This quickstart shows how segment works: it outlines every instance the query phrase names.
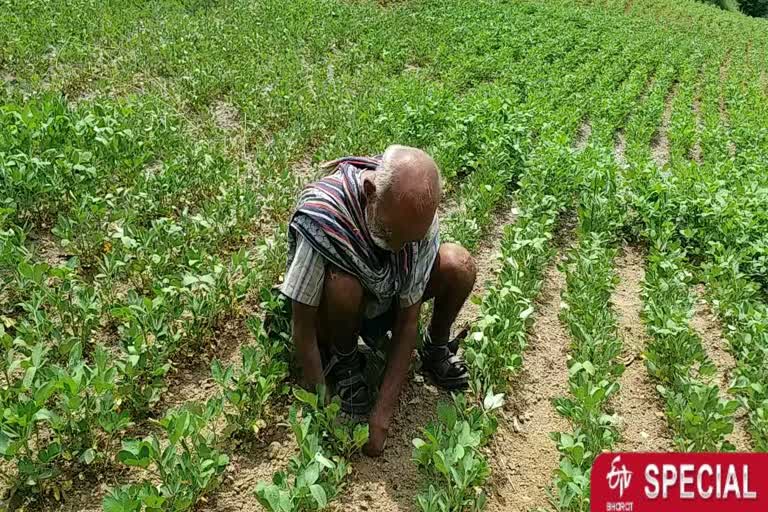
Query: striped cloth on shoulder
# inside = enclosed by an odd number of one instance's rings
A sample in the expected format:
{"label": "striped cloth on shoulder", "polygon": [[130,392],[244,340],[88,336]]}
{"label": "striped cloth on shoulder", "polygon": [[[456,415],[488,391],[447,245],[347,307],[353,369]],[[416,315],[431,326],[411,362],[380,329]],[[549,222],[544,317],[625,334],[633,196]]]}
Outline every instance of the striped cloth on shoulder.
{"label": "striped cloth on shoulder", "polygon": [[334,173],[306,187],[299,198],[296,209],[289,226],[288,240],[289,246],[288,265],[290,269],[299,242],[306,242],[327,262],[357,277],[367,292],[379,300],[391,299],[398,295],[408,283],[412,283],[416,277],[426,285],[427,276],[411,276],[413,270],[424,271],[423,259],[429,258],[426,274],[430,271],[439,247],[439,231],[436,218],[426,240],[406,244],[404,248],[396,253],[381,250],[374,243],[369,232],[365,218],[365,198],[360,178],[363,171],[376,169],[381,159],[377,157],[346,157],[330,162],[325,166],[336,167]]}

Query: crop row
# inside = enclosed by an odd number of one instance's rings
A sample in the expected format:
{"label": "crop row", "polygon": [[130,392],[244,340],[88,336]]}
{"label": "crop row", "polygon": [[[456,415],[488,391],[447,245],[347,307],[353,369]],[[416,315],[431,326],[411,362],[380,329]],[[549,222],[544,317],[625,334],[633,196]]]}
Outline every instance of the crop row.
{"label": "crop row", "polygon": [[[678,448],[682,450],[734,449],[726,437],[734,429],[734,416],[739,407],[739,402],[724,397],[713,378],[714,367],[689,324],[692,311],[690,262],[704,270],[711,297],[716,305],[728,303],[718,301],[716,296],[733,297],[737,281],[719,278],[740,273],[740,288],[756,290],[742,269],[753,267],[755,260],[752,251],[761,235],[755,233],[754,183],[733,187],[726,207],[723,202],[722,180],[727,175],[732,179],[746,171],[741,163],[736,165],[729,155],[734,153],[727,136],[734,124],[733,116],[722,113],[722,104],[726,103],[730,80],[726,75],[730,57],[717,47],[705,47],[705,60],[701,55],[686,62],[680,75],[687,84],[693,76],[700,75],[699,98],[695,98],[691,87],[680,88],[672,102],[672,121],[669,128],[671,162],[667,173],[658,174],[653,168],[638,166],[634,187],[641,195],[634,204],[641,217],[651,249],[644,291],[646,321],[652,340],[646,354],[649,371],[659,384],[658,388],[667,405],[667,416]],[[747,382],[737,376],[730,389],[751,413],[753,431],[759,432],[759,421],[754,413],[756,401],[749,402],[737,393]],[[740,365],[736,375],[755,367],[754,360],[744,366],[743,348],[736,349],[731,341],[731,350]],[[696,144],[700,144],[702,164],[693,166],[695,157],[690,150]],[[733,325],[726,322],[724,334],[733,341]],[[760,435],[752,435],[756,447],[759,443]],[[719,308],[724,320],[728,315],[725,309]],[[645,126],[653,126],[652,117]],[[757,348],[750,344],[748,351]],[[643,122],[641,115],[635,122]]]}
{"label": "crop row", "polygon": [[766,367],[763,355],[768,342],[767,300],[765,292],[767,255],[765,230],[768,222],[764,207],[766,199],[766,176],[760,169],[765,163],[764,148],[768,147],[764,129],[765,91],[749,77],[754,76],[754,68],[765,64],[758,51],[761,42],[756,41],[752,48],[748,46],[741,61],[736,61],[734,52],[723,58],[721,75],[724,81],[717,96],[727,108],[726,125],[733,145],[727,151],[733,157],[729,166],[713,160],[701,169],[699,187],[686,191],[683,187],[689,186],[690,177],[683,175],[680,186],[670,196],[683,205],[695,204],[700,219],[684,218],[689,227],[702,241],[695,246],[701,261],[702,278],[707,285],[710,299],[723,322],[723,332],[736,363],[729,390],[748,412],[748,429],[754,450],[765,451],[768,446],[768,418],[766,414],[767,395],[764,387]]}
{"label": "crop row", "polygon": [[[733,450],[733,446],[726,438],[734,429],[734,414],[740,405],[735,400],[724,398],[714,377],[716,370],[699,337],[690,325],[690,319],[693,314],[693,296],[690,289],[692,276],[688,269],[686,252],[674,238],[675,226],[669,219],[664,220],[643,205],[646,235],[651,245],[644,287],[644,318],[651,340],[645,354],[648,371],[657,384],[657,388],[666,405],[666,416],[678,450],[689,451]],[[719,130],[719,125],[706,120],[706,106],[715,103],[703,93],[718,94],[717,90],[705,82],[714,75],[703,72],[709,64],[718,62],[716,56],[705,52],[685,61],[679,76],[682,84],[671,101],[671,121],[668,132],[670,149],[670,181],[674,179],[703,157],[708,159],[713,148],[711,144],[702,144],[709,130]],[[660,196],[650,207],[668,212],[665,196]],[[695,155],[697,144],[703,154]]]}
{"label": "crop row", "polygon": [[[526,166],[517,196],[520,215],[512,226],[508,227],[501,243],[501,265],[497,282],[488,289],[481,304],[481,313],[470,334],[465,349],[465,356],[471,368],[473,395],[484,399],[476,404],[460,396],[454,405],[443,405],[436,424],[429,426],[424,432],[424,439],[415,439],[414,459],[431,482],[427,491],[417,497],[417,505],[424,511],[478,510],[485,504],[485,495],[480,491],[488,476],[488,466],[480,449],[496,429],[495,411],[501,404],[502,395],[494,392],[506,390],[510,379],[521,367],[535,299],[540,289],[543,270],[552,255],[551,240],[559,215],[570,201],[574,172],[570,134],[574,134],[582,115],[561,118],[560,103],[555,100],[548,117],[542,117],[546,109],[536,91],[531,93],[527,100],[531,106],[536,105],[531,121],[538,135],[538,140],[525,160]],[[565,98],[578,95],[583,88],[594,92],[598,87],[591,83],[601,56],[594,56],[561,84],[558,93]],[[609,68],[606,82],[620,80],[626,73],[621,62]],[[481,171],[476,171],[464,186],[471,187],[474,178],[488,180]],[[545,99],[551,102],[555,93]]]}
{"label": "crop row", "polygon": [[555,475],[555,492],[551,498],[552,506],[559,510],[589,510],[589,477],[593,460],[601,452],[612,447],[618,437],[615,416],[611,415],[608,402],[619,390],[618,379],[624,368],[618,361],[622,345],[617,333],[616,317],[610,302],[616,278],[613,268],[619,229],[623,224],[623,215],[616,183],[616,166],[611,153],[590,146],[577,156],[581,182],[577,205],[578,217],[577,246],[568,252],[561,266],[567,281],[562,296],[561,320],[568,330],[572,341],[567,363],[569,395],[555,399],[555,408],[572,426],[573,432],[557,432],[552,435],[561,456],[559,467]]}
{"label": "crop row", "polygon": [[705,279],[710,291],[710,298],[723,322],[724,334],[729,342],[729,348],[737,363],[733,373],[733,379],[730,390],[748,412],[749,424],[748,429],[755,451],[768,451],[768,392],[765,385],[768,372],[764,356],[765,351],[768,346],[768,308],[762,298],[759,290],[740,269],[736,260],[725,257],[719,259],[706,269]]}
{"label": "crop row", "polygon": [[534,307],[533,301],[541,288],[543,272],[552,255],[551,241],[559,216],[567,201],[567,183],[553,178],[569,169],[570,154],[567,145],[542,145],[530,159],[531,165],[521,181],[518,202],[521,212],[515,224],[507,228],[501,244],[501,266],[496,284],[489,288],[481,304],[481,313],[466,341],[465,356],[471,370],[471,395],[476,398],[457,397],[454,403],[441,406],[438,422],[424,430],[424,438],[414,440],[414,460],[432,482],[427,491],[416,498],[420,510],[429,511],[479,510],[485,503],[485,494],[479,491],[489,476],[487,463],[480,448],[486,444],[496,428],[496,410],[502,406],[503,392],[522,364],[528,328],[531,324]]}
{"label": "crop row", "polygon": [[[622,203],[624,195],[621,185],[623,181],[613,155],[616,130],[632,130],[631,122],[638,105],[652,96],[667,72],[662,63],[665,57],[660,48],[660,42],[650,35],[645,42],[651,49],[641,58],[636,54],[625,62],[623,73],[617,74],[613,82],[606,81],[593,90],[588,114],[592,132],[585,149],[576,156],[576,173],[572,177],[579,191],[577,206],[578,217],[577,246],[568,252],[561,268],[566,276],[566,288],[563,293],[561,319],[570,332],[572,344],[568,360],[569,396],[557,398],[554,408],[571,423],[574,431],[552,433],[561,456],[554,480],[554,490],[550,496],[550,503],[556,510],[587,510],[589,506],[589,479],[593,460],[599,453],[612,447],[619,438],[616,419],[609,401],[619,390],[618,380],[624,367],[617,361],[623,347],[617,332],[616,317],[611,304],[611,295],[616,282],[613,266],[618,240],[627,219]],[[626,157],[632,158],[633,147],[628,147]],[[610,97],[610,102],[600,99],[606,95]]]}
{"label": "crop row", "polygon": [[686,270],[685,254],[664,232],[664,226],[649,229],[653,236],[644,285],[644,318],[651,340],[645,352],[646,365],[666,406],[666,414],[676,448],[681,451],[710,451],[733,450],[734,446],[726,438],[734,429],[734,414],[739,406],[737,401],[721,397],[718,385],[714,378],[716,369],[702,345],[701,340],[691,327],[690,320],[693,313],[693,299],[690,290],[691,273]]}
{"label": "crop row", "polygon": [[[573,159],[569,148],[570,138],[563,133],[574,134],[583,117],[584,107],[563,118],[562,103],[572,104],[579,97],[604,94],[609,84],[623,83],[621,100],[615,101],[608,110],[618,122],[625,117],[625,113],[647,82],[648,66],[641,65],[632,74],[627,71],[639,51],[633,47],[626,50],[624,57],[598,73],[602,80],[594,81],[594,74],[601,56],[595,56],[559,84],[558,92],[564,96],[560,101],[554,93],[542,99],[534,92],[527,98],[531,105],[537,105],[532,122],[535,127],[538,121],[544,127],[551,123],[560,126],[560,132],[545,128],[539,134],[527,162],[529,166],[520,185],[519,200],[528,206],[521,208],[521,215],[502,240],[502,257],[499,284],[491,287],[482,301],[482,312],[469,338],[466,356],[473,370],[473,389],[478,396],[494,397],[493,390],[506,390],[508,379],[521,367],[529,316],[534,312],[533,301],[538,292],[543,265],[552,257],[548,240],[554,228],[558,214],[568,202],[569,191],[574,184]],[[484,499],[472,488],[483,483],[485,476],[481,471],[476,481],[446,478],[446,485],[431,487],[427,494],[419,496],[419,505],[428,510],[457,510],[464,504],[472,503],[477,506]],[[444,422],[426,433],[430,450],[440,445],[447,454],[454,448],[456,441],[446,433],[450,430]],[[442,481],[440,473],[427,458],[419,456],[417,448],[415,459],[431,478]],[[557,185],[551,181],[552,168],[569,180]],[[552,101],[552,111],[545,117],[546,107],[542,101]],[[471,455],[473,461],[482,456],[476,450]],[[443,477],[450,477],[450,466],[446,466]],[[461,460],[454,460],[455,467],[462,467]],[[476,437],[485,443],[486,433]],[[417,440],[417,445],[422,448],[424,441]],[[541,191],[541,197],[530,191]]]}

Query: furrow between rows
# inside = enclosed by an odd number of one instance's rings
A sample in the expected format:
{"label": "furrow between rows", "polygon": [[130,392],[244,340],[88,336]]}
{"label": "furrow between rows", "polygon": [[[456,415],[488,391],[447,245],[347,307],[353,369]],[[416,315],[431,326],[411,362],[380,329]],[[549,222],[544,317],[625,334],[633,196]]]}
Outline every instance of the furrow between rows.
{"label": "furrow between rows", "polygon": [[645,367],[643,355],[648,339],[641,317],[642,307],[642,285],[645,274],[643,253],[637,247],[625,246],[617,261],[617,273],[619,281],[611,300],[618,315],[618,328],[623,341],[625,370],[620,380],[621,389],[615,403],[617,411],[622,420],[621,440],[617,447],[617,451],[668,451],[672,449],[672,444],[664,418],[663,406],[656,392],[654,383],[650,379]]}
{"label": "furrow between rows", "polygon": [[567,393],[567,371],[566,360],[569,337],[559,318],[562,293],[565,287],[565,276],[558,268],[562,253],[545,271],[544,282],[537,304],[537,311],[523,369],[508,397],[509,406],[489,449],[493,453],[491,464],[493,477],[492,496],[488,508],[489,512],[526,512],[532,508],[546,505],[552,471],[557,466],[559,454],[550,437],[550,432],[565,430],[568,422],[553,409],[552,400]]}

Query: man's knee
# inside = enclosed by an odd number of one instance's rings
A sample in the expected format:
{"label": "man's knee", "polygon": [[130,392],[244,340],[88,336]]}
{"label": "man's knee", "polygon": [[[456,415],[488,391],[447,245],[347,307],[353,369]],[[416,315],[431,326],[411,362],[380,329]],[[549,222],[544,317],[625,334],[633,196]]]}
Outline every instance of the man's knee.
{"label": "man's knee", "polygon": [[439,253],[441,272],[450,284],[450,286],[468,293],[471,291],[475,283],[477,271],[475,261],[469,252],[460,245],[451,243],[445,243],[440,246]]}
{"label": "man's knee", "polygon": [[364,294],[363,288],[358,278],[350,274],[336,268],[327,268],[324,279],[323,295],[323,299],[329,311],[344,316],[356,316],[362,311],[362,307]]}

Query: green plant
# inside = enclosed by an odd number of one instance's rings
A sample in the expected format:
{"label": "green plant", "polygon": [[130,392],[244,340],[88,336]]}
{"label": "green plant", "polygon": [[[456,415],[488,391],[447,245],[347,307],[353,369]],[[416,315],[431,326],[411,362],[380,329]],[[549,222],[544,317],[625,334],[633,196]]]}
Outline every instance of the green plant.
{"label": "green plant", "polygon": [[337,396],[327,402],[324,387],[315,395],[297,387],[293,394],[302,405],[301,409],[295,406],[291,407],[289,418],[300,452],[292,458],[287,470],[278,472],[273,477],[272,483],[259,482],[255,492],[260,503],[271,512],[288,512],[323,509],[342,490],[345,479],[350,470],[347,458],[362,447],[368,440],[368,425],[358,425],[352,426],[344,423],[339,420],[340,402]]}
{"label": "green plant", "polygon": [[421,511],[442,512],[465,510],[480,510],[484,507],[487,497],[481,489],[489,475],[489,468],[485,457],[479,450],[496,430],[497,423],[493,411],[501,407],[503,403],[502,396],[488,393],[481,408],[474,405],[468,407],[463,395],[454,398],[454,404],[442,403],[438,404],[438,423],[428,426],[423,432],[424,438],[413,439],[413,458],[416,463],[436,485],[430,485],[426,493],[417,496],[417,505]]}
{"label": "green plant", "polygon": [[556,510],[585,511],[589,509],[589,475],[594,458],[600,453],[613,447],[619,438],[616,417],[610,413],[609,399],[620,391],[619,380],[624,368],[618,361],[622,346],[617,331],[616,315],[611,306],[611,298],[617,279],[613,269],[618,231],[624,223],[617,192],[615,164],[608,162],[604,155],[593,147],[588,147],[579,154],[579,163],[585,171],[580,184],[578,208],[578,245],[570,250],[560,268],[566,279],[566,287],[562,294],[561,319],[568,329],[572,341],[568,366],[569,396],[555,398],[554,407],[572,425],[573,433],[556,432],[551,435],[560,453],[560,463],[554,477],[554,492],[550,493],[549,501]]}
{"label": "green plant", "polygon": [[227,431],[238,435],[251,434],[258,435],[259,431],[266,426],[264,415],[273,395],[286,393],[287,386],[283,383],[288,373],[288,365],[286,361],[286,348],[283,340],[269,335],[258,320],[252,319],[247,324],[255,339],[255,344],[241,347],[241,366],[223,366],[220,361],[214,360],[211,367],[212,376],[222,391],[225,404],[224,413],[228,423]]}
{"label": "green plant", "polygon": [[364,423],[353,424],[340,418],[341,406],[340,399],[336,396],[328,401],[325,387],[320,387],[316,395],[300,388],[294,388],[294,396],[303,406],[303,410],[313,417],[316,431],[321,435],[320,441],[323,447],[330,453],[346,458],[361,449],[368,439],[368,425]]}
{"label": "green plant", "polygon": [[123,352],[117,361],[116,366],[120,376],[120,393],[128,405],[138,414],[146,414],[151,406],[158,401],[166,386],[164,378],[171,368],[169,357],[175,350],[181,338],[181,334],[169,319],[169,309],[177,300],[174,295],[165,293],[152,298],[142,297],[130,292],[127,305],[112,309],[111,315],[123,322],[119,327]]}
{"label": "green plant", "polygon": [[[55,462],[61,457],[62,448],[60,440],[48,440],[38,443],[40,427],[51,419],[53,413],[45,406],[55,390],[55,383],[47,378],[46,373],[49,364],[47,358],[48,350],[41,345],[34,346],[28,354],[14,349],[10,336],[2,331],[1,335],[5,353],[3,364],[5,383],[2,393],[3,416],[0,425],[0,455],[16,463],[17,475],[9,476],[3,475],[11,489],[11,494],[33,492],[42,490],[46,484],[60,472]],[[10,376],[19,372],[24,376],[15,379]]]}
{"label": "green plant", "polygon": [[328,453],[322,443],[323,433],[312,414],[306,414],[299,420],[296,408],[292,408],[289,419],[299,448],[299,453],[291,459],[287,472],[279,471],[273,477],[272,483],[259,482],[255,491],[259,502],[270,512],[288,512],[312,510],[318,510],[326,507],[329,501],[339,494],[349,470],[347,463],[342,457],[326,455]]}
{"label": "green plant", "polygon": [[81,462],[87,465],[96,461],[103,462],[108,457],[115,437],[132,424],[130,414],[120,407],[115,397],[116,387],[116,368],[110,364],[108,351],[101,347],[97,347],[94,353],[94,365],[89,365],[83,360],[78,347],[72,349],[69,366],[56,369],[53,376],[56,390],[54,412],[50,419],[50,428],[63,439],[62,457],[69,460],[76,457]]}
{"label": "green plant", "polygon": [[140,440],[125,440],[116,458],[125,465],[145,469],[152,475],[151,479],[114,489],[103,500],[103,512],[180,511],[191,510],[202,496],[218,485],[229,462],[229,457],[216,448],[217,439],[211,424],[221,412],[221,402],[213,400],[206,405],[192,404],[169,412],[158,423],[164,435],[160,437],[154,434]]}
{"label": "green plant", "polygon": [[98,346],[94,353],[94,361],[91,365],[83,359],[79,343],[72,348],[68,363],[64,366],[55,365],[49,358],[49,350],[40,343],[30,348],[11,338],[0,325],[0,338],[5,354],[1,365],[6,383],[0,397],[3,413],[0,423],[0,456],[15,462],[17,473],[13,476],[5,475],[12,494],[25,495],[50,492],[60,498],[64,484],[60,485],[52,479],[74,468],[82,469],[105,462],[113,448],[113,440],[122,431],[132,424],[127,411],[121,410],[115,398],[115,369],[109,366],[107,351]]}
{"label": "green plant", "polygon": [[555,487],[556,495],[550,492],[549,503],[557,510],[572,510],[586,512],[589,508],[589,493],[591,465],[597,453],[588,450],[585,445],[589,442],[588,437],[577,428],[573,434],[563,433],[553,433],[552,438],[556,444],[561,457],[558,467],[555,472]]}

